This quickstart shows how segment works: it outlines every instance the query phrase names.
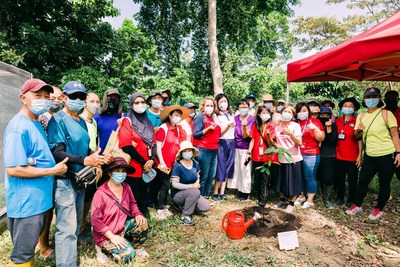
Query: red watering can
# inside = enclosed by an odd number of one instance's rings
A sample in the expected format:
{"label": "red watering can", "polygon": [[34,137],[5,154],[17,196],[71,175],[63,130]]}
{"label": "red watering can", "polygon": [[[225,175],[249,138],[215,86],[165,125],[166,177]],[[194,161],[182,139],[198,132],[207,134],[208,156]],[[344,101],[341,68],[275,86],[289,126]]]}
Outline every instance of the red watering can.
{"label": "red watering can", "polygon": [[[239,211],[230,211],[224,215],[222,222],[222,226],[223,230],[225,230],[228,237],[232,239],[242,239],[244,236],[245,232],[249,226],[253,224],[257,219],[261,218],[260,214],[256,212],[253,218],[246,222],[245,223],[245,218],[243,213]],[[226,217],[227,219],[228,217],[228,223],[226,227],[225,225]]]}

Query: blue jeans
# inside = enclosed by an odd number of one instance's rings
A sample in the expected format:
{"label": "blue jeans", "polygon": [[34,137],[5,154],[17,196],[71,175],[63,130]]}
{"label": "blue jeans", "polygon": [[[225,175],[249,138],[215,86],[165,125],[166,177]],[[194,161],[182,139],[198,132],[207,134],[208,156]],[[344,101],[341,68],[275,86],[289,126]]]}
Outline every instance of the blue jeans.
{"label": "blue jeans", "polygon": [[302,163],[303,171],[303,188],[306,188],[307,192],[311,194],[315,194],[317,190],[316,174],[320,161],[320,155],[309,155],[303,154],[303,159]]}
{"label": "blue jeans", "polygon": [[56,260],[57,266],[62,267],[68,266],[75,267],[77,266],[77,236],[83,218],[83,213],[85,190],[75,191],[69,179],[56,179],[55,188],[55,198],[54,196],[56,215],[56,229],[55,238]]}
{"label": "blue jeans", "polygon": [[218,150],[211,150],[198,147],[199,151],[198,159],[200,167],[200,192],[202,196],[207,197],[209,196],[213,180],[214,180],[216,174]]}

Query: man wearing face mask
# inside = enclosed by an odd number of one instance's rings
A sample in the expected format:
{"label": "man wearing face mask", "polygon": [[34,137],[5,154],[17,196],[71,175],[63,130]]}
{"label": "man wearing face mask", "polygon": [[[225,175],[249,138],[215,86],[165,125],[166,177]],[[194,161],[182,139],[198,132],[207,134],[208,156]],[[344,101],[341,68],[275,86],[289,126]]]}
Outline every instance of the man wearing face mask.
{"label": "man wearing face mask", "polygon": [[185,117],[187,118],[183,120],[178,124],[185,130],[186,134],[186,140],[192,142],[193,140],[193,136],[194,124],[193,119],[195,118],[196,114],[196,110],[199,107],[192,103],[187,103],[183,106],[188,109],[189,109],[189,116]]}
{"label": "man wearing face mask", "polygon": [[97,167],[99,172],[101,165],[106,164],[111,160],[111,158],[100,155],[100,148],[95,153],[90,154],[89,144],[90,138],[87,130],[85,121],[77,115],[84,108],[85,102],[87,96],[86,89],[83,84],[77,81],[71,81],[66,83],[63,89],[65,107],[60,111],[53,115],[48,126],[48,142],[56,162],[61,162],[68,157],[68,169],[65,175],[59,175],[55,176],[55,199],[54,204],[56,212],[56,232],[55,236],[56,256],[56,262],[57,266],[77,266],[77,237],[83,217],[84,197],[85,193],[84,189],[80,190],[76,188],[75,179],[75,174],[87,166]]}
{"label": "man wearing face mask", "polygon": [[34,266],[35,248],[38,242],[40,234],[44,226],[46,212],[53,207],[53,189],[54,175],[63,175],[67,170],[66,163],[68,159],[56,164],[47,142],[45,133],[37,117],[47,112],[51,105],[49,99],[54,88],[39,79],[29,79],[23,84],[20,94],[20,99],[23,104],[18,114],[13,117],[7,125],[4,136],[5,188],[6,192],[7,222],[13,245],[10,266]]}
{"label": "man wearing face mask", "polygon": [[47,129],[48,123],[52,115],[62,109],[63,105],[62,100],[63,100],[63,96],[61,91],[58,87],[52,86],[53,90],[53,93],[50,93],[50,103],[51,105],[48,111],[41,115],[39,115],[39,120],[41,124],[47,134]]}
{"label": "man wearing face mask", "polygon": [[118,90],[113,88],[109,88],[111,89],[107,89],[103,96],[102,104],[102,108],[99,114],[95,114],[94,117],[97,123],[99,139],[99,145],[102,152],[106,146],[112,131],[116,130],[118,126],[117,120],[120,119],[123,113],[122,109],[122,105],[121,96]]}
{"label": "man wearing face mask", "polygon": [[155,132],[162,123],[160,119],[160,115],[163,101],[163,98],[160,92],[154,92],[150,94],[150,95],[146,100],[147,104],[150,106],[146,111],[148,119],[150,120],[155,130]]}

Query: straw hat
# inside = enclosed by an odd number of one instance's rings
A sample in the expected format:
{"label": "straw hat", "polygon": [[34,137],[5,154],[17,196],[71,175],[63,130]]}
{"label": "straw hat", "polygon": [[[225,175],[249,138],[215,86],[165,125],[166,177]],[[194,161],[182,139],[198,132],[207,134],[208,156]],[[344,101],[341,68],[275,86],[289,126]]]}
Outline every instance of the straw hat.
{"label": "straw hat", "polygon": [[128,165],[124,158],[120,157],[115,157],[111,163],[109,163],[105,169],[106,172],[111,171],[116,168],[124,168],[128,174],[131,174],[135,172],[135,170],[132,166]]}
{"label": "straw hat", "polygon": [[176,110],[180,110],[182,113],[182,117],[181,115],[182,120],[183,120],[189,116],[190,110],[181,106],[175,105],[174,106],[170,106],[166,108],[165,108],[161,111],[160,118],[160,119],[163,123],[167,119],[171,112],[175,111]]}
{"label": "straw hat", "polygon": [[182,156],[181,157],[182,151],[183,151],[187,149],[192,149],[193,151],[193,157],[195,157],[199,154],[199,150],[197,148],[193,147],[192,143],[189,141],[182,141],[180,145],[180,149],[177,154],[176,158],[178,159],[176,160],[181,160]]}
{"label": "straw hat", "polygon": [[278,101],[273,99],[273,96],[270,94],[265,94],[262,98],[263,103],[265,101],[272,101],[274,106],[277,106],[278,105]]}

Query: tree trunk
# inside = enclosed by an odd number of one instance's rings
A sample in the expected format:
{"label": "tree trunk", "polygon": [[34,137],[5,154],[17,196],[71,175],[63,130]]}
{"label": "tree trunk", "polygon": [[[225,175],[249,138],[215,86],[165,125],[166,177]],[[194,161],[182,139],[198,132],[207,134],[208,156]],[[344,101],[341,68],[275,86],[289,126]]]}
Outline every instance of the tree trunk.
{"label": "tree trunk", "polygon": [[208,39],[210,58],[211,68],[213,83],[214,94],[216,95],[223,92],[222,79],[223,77],[219,62],[218,50],[217,45],[217,34],[216,23],[217,19],[216,8],[216,0],[208,0]]}

